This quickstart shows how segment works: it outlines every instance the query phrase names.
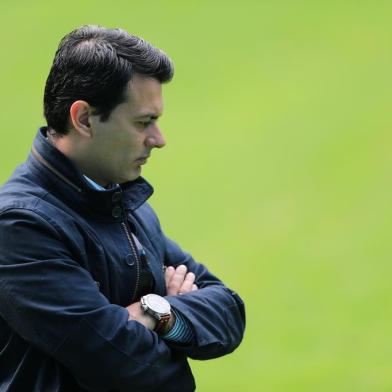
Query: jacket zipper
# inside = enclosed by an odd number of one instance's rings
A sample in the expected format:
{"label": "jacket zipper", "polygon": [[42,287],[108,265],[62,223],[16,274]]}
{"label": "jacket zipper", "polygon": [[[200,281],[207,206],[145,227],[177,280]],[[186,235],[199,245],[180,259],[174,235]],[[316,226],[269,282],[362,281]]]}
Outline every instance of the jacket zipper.
{"label": "jacket zipper", "polygon": [[138,289],[140,278],[140,260],[136,250],[136,245],[132,236],[130,232],[130,230],[128,226],[125,222],[121,223],[123,227],[131,249],[136,262],[136,280],[135,287],[132,298],[131,303],[133,303],[135,299]]}

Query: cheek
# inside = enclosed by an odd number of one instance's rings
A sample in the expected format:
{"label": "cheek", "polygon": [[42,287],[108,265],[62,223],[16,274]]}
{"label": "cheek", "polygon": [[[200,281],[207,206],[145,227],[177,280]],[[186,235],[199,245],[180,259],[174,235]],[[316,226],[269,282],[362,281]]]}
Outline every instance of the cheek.
{"label": "cheek", "polygon": [[131,144],[127,144],[123,143],[123,144],[117,146],[117,147],[112,154],[113,160],[117,165],[128,166],[131,164],[134,159],[138,156],[134,146]]}
{"label": "cheek", "polygon": [[118,163],[129,157],[131,149],[129,144],[125,138],[117,138],[109,141],[105,147],[104,145],[104,152],[106,151],[107,156],[110,156],[112,161]]}

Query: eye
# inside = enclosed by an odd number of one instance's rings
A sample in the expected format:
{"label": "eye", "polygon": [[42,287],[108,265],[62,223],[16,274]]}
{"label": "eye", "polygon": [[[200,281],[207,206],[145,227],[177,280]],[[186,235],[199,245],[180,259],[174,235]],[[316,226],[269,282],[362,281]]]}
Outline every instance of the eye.
{"label": "eye", "polygon": [[145,128],[151,125],[155,120],[149,120],[147,121],[138,121],[137,124],[142,127]]}
{"label": "eye", "polygon": [[137,126],[142,129],[146,129],[147,128],[151,125],[156,123],[157,121],[157,119],[156,118],[152,118],[148,120],[141,120],[136,122]]}

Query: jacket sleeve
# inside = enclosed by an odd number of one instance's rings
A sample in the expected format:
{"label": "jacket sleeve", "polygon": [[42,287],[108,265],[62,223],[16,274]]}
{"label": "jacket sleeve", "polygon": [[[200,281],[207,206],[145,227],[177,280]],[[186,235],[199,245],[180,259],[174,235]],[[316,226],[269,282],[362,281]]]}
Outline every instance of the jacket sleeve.
{"label": "jacket sleeve", "polygon": [[195,335],[194,343],[187,346],[168,343],[175,348],[186,353],[186,355],[194,359],[208,359],[222,356],[231,352],[239,345],[243,337],[245,326],[245,311],[244,304],[239,295],[224,285],[219,279],[209,272],[203,264],[198,263],[187,253],[181,250],[177,244],[163,235],[166,246],[166,265],[177,266],[184,263],[190,271],[194,272],[199,290],[187,293],[180,296],[167,296],[168,300],[174,308],[182,313],[193,327]]}
{"label": "jacket sleeve", "polygon": [[66,235],[54,221],[33,211],[21,209],[13,209],[0,213],[0,314],[13,330],[31,344],[55,359],[69,369],[81,386],[90,390],[150,390],[157,385],[164,385],[172,379],[181,378],[186,362],[173,359],[173,350],[161,339],[136,321],[128,321],[128,313],[126,309],[110,303],[99,291],[95,282],[87,271],[77,263],[75,255],[70,254],[65,245]]}

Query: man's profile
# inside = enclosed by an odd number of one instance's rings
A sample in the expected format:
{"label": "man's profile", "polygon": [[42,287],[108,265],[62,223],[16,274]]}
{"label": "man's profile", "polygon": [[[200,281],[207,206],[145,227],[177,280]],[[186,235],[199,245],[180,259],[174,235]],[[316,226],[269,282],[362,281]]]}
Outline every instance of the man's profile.
{"label": "man's profile", "polygon": [[194,391],[195,383],[187,359],[211,359],[232,352],[241,342],[245,326],[244,306],[241,298],[163,233],[157,216],[147,201],[154,189],[141,176],[142,166],[147,163],[153,150],[166,144],[157,122],[163,112],[162,85],[173,78],[173,63],[167,55],[144,40],[119,29],[108,29],[97,26],[83,26],[66,35],[59,44],[45,87],[44,112],[47,124],[39,129],[27,161],[18,167],[0,191],[0,390],[8,391]]}

